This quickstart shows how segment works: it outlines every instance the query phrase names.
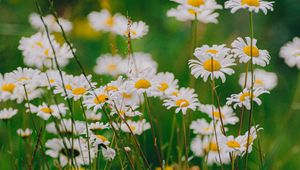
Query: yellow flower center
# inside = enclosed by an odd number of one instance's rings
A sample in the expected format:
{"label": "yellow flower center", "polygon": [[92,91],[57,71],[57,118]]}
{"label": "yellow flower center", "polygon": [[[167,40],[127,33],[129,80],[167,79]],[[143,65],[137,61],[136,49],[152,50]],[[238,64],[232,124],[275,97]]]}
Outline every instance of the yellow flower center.
{"label": "yellow flower center", "polygon": [[206,53],[217,54],[218,52],[219,51],[212,49],[208,49],[210,50],[206,50]]}
{"label": "yellow flower center", "polygon": [[108,96],[105,94],[101,94],[96,97],[98,98],[94,98],[94,103],[97,104],[103,103],[107,101],[108,100]]}
{"label": "yellow flower center", "polygon": [[217,152],[218,151],[218,147],[216,143],[214,142],[210,142],[209,146],[206,146],[209,148],[206,148],[206,151],[213,151]]}
{"label": "yellow flower center", "polygon": [[133,30],[130,29],[130,31],[127,30],[125,33],[126,37],[127,36],[129,35],[130,32],[130,35],[134,35],[134,36],[137,35],[137,32]]}
{"label": "yellow flower center", "polygon": [[65,85],[65,88],[68,90],[72,90],[72,86],[70,84],[66,84],[68,85]]}
{"label": "yellow flower center", "polygon": [[163,84],[162,82],[158,88],[159,90],[163,92],[164,91],[167,89],[168,89],[169,85],[168,84],[163,82]]}
{"label": "yellow flower center", "polygon": [[50,114],[51,113],[53,113],[53,110],[51,108],[45,107],[41,109],[42,112]]}
{"label": "yellow flower center", "polygon": [[[259,49],[258,48],[253,46],[252,49],[252,57],[258,57],[259,55]],[[243,50],[246,55],[251,56],[251,46],[246,46],[246,48],[245,46]]]}
{"label": "yellow flower center", "polygon": [[106,21],[106,25],[110,27],[112,27],[114,24],[114,18],[113,17],[109,17]]}
{"label": "yellow flower center", "polygon": [[220,115],[221,115],[222,118],[224,118],[224,114],[221,113],[221,114],[219,114],[219,111],[214,111],[212,114],[215,118],[220,119]]}
{"label": "yellow flower center", "polygon": [[112,91],[118,91],[118,87],[112,85],[110,86],[106,86],[104,90],[107,92]]}
{"label": "yellow flower center", "polygon": [[151,83],[147,80],[145,79],[142,79],[138,80],[135,84],[135,88],[140,89],[146,89],[150,87],[151,87]]}
{"label": "yellow flower center", "polygon": [[203,64],[204,69],[211,72],[220,70],[221,69],[221,65],[219,61],[213,59],[210,59],[206,60]]}
{"label": "yellow flower center", "polygon": [[[249,144],[250,146],[253,141],[253,138],[250,134],[249,137]],[[247,135],[246,142],[244,145],[244,147],[247,147],[247,143],[248,137]]]}
{"label": "yellow flower center", "polygon": [[[250,92],[247,92],[243,93],[240,97],[240,101],[245,101],[246,99],[246,97],[250,97]],[[252,98],[256,97],[253,95],[252,95],[251,94]]]}
{"label": "yellow flower center", "polygon": [[109,64],[107,67],[108,71],[112,72],[113,71],[117,70],[117,65],[115,64]]}
{"label": "yellow flower center", "polygon": [[258,0],[242,0],[241,3],[243,5],[247,5],[252,6],[259,7],[260,3],[260,1]]}
{"label": "yellow flower center", "polygon": [[188,12],[191,14],[195,15],[197,12],[196,11],[192,9],[188,9]]}
{"label": "yellow flower center", "polygon": [[257,85],[263,86],[264,84],[262,80],[260,79],[256,79],[254,83]]}
{"label": "yellow flower center", "polygon": [[192,6],[198,7],[202,5],[204,5],[204,0],[187,0],[187,3]]}
{"label": "yellow flower center", "polygon": [[189,102],[187,100],[183,99],[180,99],[176,101],[175,104],[180,107],[185,107],[189,106]]}
{"label": "yellow flower center", "polygon": [[5,91],[8,92],[13,93],[14,89],[15,89],[16,85],[12,83],[6,83],[8,84],[3,84],[1,89],[3,90],[1,91]]}
{"label": "yellow flower center", "polygon": [[54,79],[50,79],[49,82],[51,83],[55,83],[55,80]]}
{"label": "yellow flower center", "polygon": [[179,92],[177,91],[175,91],[173,92],[172,93],[173,96],[178,96],[179,94]]}
{"label": "yellow flower center", "polygon": [[132,98],[132,94],[130,93],[122,93],[123,98],[130,99]]}
{"label": "yellow flower center", "polygon": [[228,147],[233,148],[240,148],[240,145],[237,141],[233,140],[229,140],[231,141],[227,141],[227,143],[226,143]]}
{"label": "yellow flower center", "polygon": [[84,94],[87,90],[86,89],[82,87],[79,87],[74,89],[73,88],[72,93],[75,95],[80,95]]}
{"label": "yellow flower center", "polygon": [[98,138],[102,140],[104,142],[108,141],[107,140],[107,138],[102,135],[96,135],[97,137]]}
{"label": "yellow flower center", "polygon": [[129,125],[130,130],[134,132],[136,129],[136,127],[131,125],[130,127]]}
{"label": "yellow flower center", "polygon": [[44,54],[47,58],[49,55],[49,49],[45,49],[47,50],[44,50]]}
{"label": "yellow flower center", "polygon": [[43,45],[41,41],[38,41],[35,43],[38,47],[43,48]]}

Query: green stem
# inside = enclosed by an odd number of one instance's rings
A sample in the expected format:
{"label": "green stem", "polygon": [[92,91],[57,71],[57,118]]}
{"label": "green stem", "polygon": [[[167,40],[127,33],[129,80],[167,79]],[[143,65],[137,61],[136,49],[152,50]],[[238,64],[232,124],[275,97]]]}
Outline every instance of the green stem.
{"label": "green stem", "polygon": [[175,132],[176,120],[176,114],[173,115],[172,126],[171,133],[169,141],[168,151],[167,153],[166,162],[168,165],[169,161],[169,160],[172,148],[173,140]]}

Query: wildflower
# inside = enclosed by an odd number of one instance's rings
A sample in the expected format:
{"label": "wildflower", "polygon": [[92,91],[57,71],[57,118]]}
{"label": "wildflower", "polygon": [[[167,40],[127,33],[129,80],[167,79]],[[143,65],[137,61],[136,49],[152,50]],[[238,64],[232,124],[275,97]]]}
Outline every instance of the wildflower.
{"label": "wildflower", "polygon": [[[128,133],[130,133],[131,130],[133,134],[140,135],[145,131],[151,128],[150,123],[146,122],[146,120],[144,119],[141,120],[135,121],[129,120],[125,121],[128,123],[126,124],[125,122],[122,122],[120,126],[122,131]],[[127,124],[129,125],[129,126],[128,128]]]}
{"label": "wildflower", "polygon": [[229,136],[220,135],[218,139],[220,147],[221,148],[227,153],[232,153],[235,155],[233,156],[241,155],[246,149],[246,144],[243,136],[241,136],[235,137],[231,135]]}
{"label": "wildflower", "polygon": [[262,88],[255,88],[253,91],[253,95],[251,95],[250,89],[246,88],[243,91],[238,94],[233,94],[229,97],[227,99],[227,103],[225,104],[229,105],[233,104],[233,107],[236,108],[237,106],[240,107],[245,106],[247,110],[250,110],[251,104],[251,99],[259,105],[261,105],[262,102],[261,101],[258,97],[262,94],[267,93],[269,93],[269,91],[265,90]]}
{"label": "wildflower", "polygon": [[30,136],[31,136],[32,132],[32,130],[28,128],[27,128],[24,130],[20,128],[20,129],[17,130],[17,134],[24,139]]}
{"label": "wildflower", "polygon": [[96,135],[92,134],[90,137],[90,140],[91,144],[92,144],[98,148],[98,145],[105,145],[107,147],[110,143],[106,137],[102,135]]}
{"label": "wildflower", "polygon": [[110,75],[115,77],[116,76],[122,74],[123,74],[127,71],[122,67],[122,59],[120,55],[118,55],[104,54],[99,57],[96,62],[97,62],[96,66],[94,68],[94,72],[97,74],[105,74]]}
{"label": "wildflower", "polygon": [[3,77],[2,74],[0,74],[0,101],[2,101],[13,100],[14,98],[14,94],[17,86],[15,82],[12,80],[8,81],[6,77],[7,77],[7,75],[6,73]]}
{"label": "wildflower", "polygon": [[46,131],[53,134],[59,134],[59,133],[66,136],[73,135],[85,134],[86,132],[86,127],[84,122],[82,121],[74,121],[74,123],[73,124],[71,119],[61,119],[59,123],[58,121],[57,128],[54,122],[52,122],[46,125]]}
{"label": "wildflower", "polygon": [[[141,52],[135,52],[131,55],[133,56],[128,56],[124,61],[123,59],[122,66],[126,72],[130,72],[132,71],[137,72],[141,72],[147,69],[149,70],[149,69],[153,70],[153,72],[157,73],[157,69],[158,65],[156,61],[154,61],[151,55],[152,54]],[[130,62],[133,62],[132,65],[130,65]],[[132,60],[134,61],[131,61]]]}
{"label": "wildflower", "polygon": [[41,117],[42,119],[47,120],[52,116],[61,119],[63,115],[64,116],[66,115],[67,107],[62,103],[55,105],[47,105],[46,103],[42,103],[42,105],[36,106],[35,106],[31,104],[30,106],[32,113],[37,113],[37,116]]}
{"label": "wildflower", "polygon": [[181,111],[182,111],[183,115],[185,115],[187,110],[190,109],[194,111],[200,104],[197,98],[199,96],[195,93],[194,89],[186,88],[181,88],[176,96],[170,96],[170,98],[164,100],[164,104],[163,105],[167,107],[167,109],[174,107],[176,108],[175,112],[177,113]]}
{"label": "wildflower", "polygon": [[274,1],[268,2],[269,1],[259,0],[229,0],[225,2],[225,8],[230,9],[231,9],[231,13],[235,13],[237,10],[242,9],[246,9],[250,12],[254,12],[257,13],[261,10],[266,16],[268,10],[273,11],[273,5]]}
{"label": "wildflower", "polygon": [[[254,88],[262,87],[263,88],[267,90],[271,90],[277,86],[277,79],[278,79],[276,74],[272,72],[267,72],[261,69],[255,69],[254,72]],[[239,83],[241,87],[244,87],[245,79],[245,73],[242,73],[240,76]],[[251,72],[248,72],[248,76],[246,84],[247,89],[248,88],[250,88],[252,83],[251,81],[252,75],[251,77]]]}
{"label": "wildflower", "polygon": [[29,68],[24,68],[18,67],[17,69],[12,72],[6,74],[6,80],[17,85],[22,85],[20,86],[26,85],[27,87],[30,86],[34,86],[39,85],[38,79],[40,75],[40,71],[38,70],[33,69]]}
{"label": "wildflower", "polygon": [[116,151],[113,149],[109,147],[105,147],[107,148],[102,148],[102,154],[104,158],[105,159],[110,161],[114,159],[116,155]]}
{"label": "wildflower", "polygon": [[[245,146],[247,149],[247,144],[249,144],[248,149],[248,153],[251,153],[254,141],[257,137],[257,132],[263,129],[264,128],[260,128],[259,125],[255,125],[257,126],[252,126],[250,129],[249,142],[248,139],[248,133],[249,135],[248,131],[243,135],[243,139],[245,144],[244,148]],[[246,153],[246,150],[245,151]]]}
{"label": "wildflower", "polygon": [[[203,135],[213,135],[214,133],[214,125],[213,121],[209,122],[208,122],[204,119],[199,119],[192,121],[192,122],[190,126],[190,129],[194,131],[193,132],[194,134]],[[221,128],[221,126],[220,122],[217,122],[215,126],[216,126],[216,130],[218,134],[219,133],[221,132],[220,126]]]}
{"label": "wildflower", "polygon": [[251,45],[251,39],[252,38],[248,37],[245,38],[246,42],[240,37],[231,44],[231,45],[233,49],[232,50],[233,53],[236,58],[239,58],[239,62],[242,63],[246,63],[250,61],[252,56],[253,62],[253,64],[255,64],[259,65],[263,67],[269,64],[270,56],[267,50],[262,50],[260,49],[256,46],[257,40],[255,39],[252,40],[252,48]]}
{"label": "wildflower", "polygon": [[145,22],[141,21],[136,22],[132,22],[128,28],[128,21],[127,19],[125,20],[121,20],[120,22],[116,23],[116,30],[117,34],[121,35],[122,36],[129,37],[129,35],[131,39],[137,39],[141,38],[147,34],[149,30],[149,27]]}
{"label": "wildflower", "polygon": [[3,108],[5,109],[0,110],[0,120],[8,120],[10,119],[17,114],[18,110],[16,109],[10,108],[6,109],[8,108]]}
{"label": "wildflower", "polygon": [[171,94],[174,90],[178,88],[178,84],[177,86],[178,80],[175,79],[174,74],[167,72],[165,73],[158,73],[155,78],[158,85],[155,93],[158,93],[155,95],[159,96],[164,97]]}
{"label": "wildflower", "polygon": [[99,131],[104,129],[108,129],[110,127],[108,123],[105,123],[105,124],[102,122],[95,122],[97,123],[92,123],[88,125],[89,130],[93,131],[96,132],[94,131]]}
{"label": "wildflower", "polygon": [[299,37],[295,37],[293,40],[293,41],[286,43],[280,50],[280,57],[284,59],[286,64],[290,67],[298,66],[297,67],[299,70],[300,68],[300,58],[299,60],[300,52],[300,48],[299,50],[300,44],[300,39]]}
{"label": "wildflower", "polygon": [[103,105],[110,102],[110,95],[105,89],[102,85],[101,87],[93,90],[95,91],[90,91],[86,97],[85,97],[83,102],[84,104],[88,109],[93,108],[94,111],[96,111],[103,108],[101,107],[105,106]]}
{"label": "wildflower", "polygon": [[86,116],[87,120],[95,122],[100,121],[102,117],[102,114],[100,113],[96,113],[95,111],[91,110],[86,110]]}
{"label": "wildflower", "polygon": [[185,6],[190,9],[195,11],[210,10],[222,9],[222,6],[218,4],[217,4],[215,0],[170,0],[176,2],[184,6]]}

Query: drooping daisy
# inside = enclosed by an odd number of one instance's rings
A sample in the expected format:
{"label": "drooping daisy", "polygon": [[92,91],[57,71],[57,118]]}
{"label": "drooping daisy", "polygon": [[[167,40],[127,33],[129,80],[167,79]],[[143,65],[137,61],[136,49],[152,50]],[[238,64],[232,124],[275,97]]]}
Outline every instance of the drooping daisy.
{"label": "drooping daisy", "polygon": [[[47,16],[43,16],[43,19],[48,28],[49,31],[52,32],[62,32],[61,29],[57,23],[55,17],[52,15],[45,15]],[[45,30],[45,28],[41,19],[39,15],[35,13],[31,13],[29,17],[29,21],[32,27],[33,27],[36,29],[43,31]],[[72,30],[73,26],[73,25],[69,20],[62,18],[58,18],[59,22],[62,26],[65,32],[69,32]]]}
{"label": "drooping daisy", "polygon": [[176,96],[170,96],[170,98],[164,100],[164,101],[163,105],[167,107],[167,109],[174,107],[176,108],[175,112],[177,113],[181,111],[182,111],[183,115],[185,115],[187,110],[190,109],[194,111],[196,110],[196,109],[200,104],[197,97],[199,96],[196,94],[194,89],[188,88],[181,88]]}
{"label": "drooping daisy", "polygon": [[[254,88],[261,87],[267,90],[271,90],[277,86],[277,76],[275,73],[271,72],[267,72],[261,69],[255,69],[254,72]],[[240,76],[239,83],[242,88],[244,87],[245,81],[245,73],[242,73]],[[250,88],[252,83],[251,76],[251,72],[248,72],[248,75],[246,85],[247,88]]]}
{"label": "drooping daisy", "polygon": [[[255,125],[257,126],[253,126],[250,128],[250,132],[249,139],[248,138],[248,133],[249,135],[248,130],[243,136],[243,138],[244,142],[243,142],[245,145],[246,148],[248,143],[249,144],[248,149],[248,153],[251,153],[254,141],[257,137],[257,132],[263,129],[264,128],[260,128],[259,125]],[[245,152],[246,154],[246,149]]]}
{"label": "drooping daisy", "polygon": [[0,120],[8,120],[10,119],[17,114],[18,110],[17,109],[9,108],[8,109],[6,108],[2,110],[0,110]]}
{"label": "drooping daisy", "polygon": [[24,139],[30,136],[31,136],[32,132],[32,130],[28,128],[27,128],[24,130],[20,128],[20,129],[17,130],[17,134]]}
{"label": "drooping daisy", "polygon": [[[133,134],[140,135],[145,131],[151,128],[150,123],[146,122],[146,120],[144,119],[141,120],[135,121],[129,120],[125,121],[127,122],[127,124],[124,122],[121,123],[120,127],[123,132],[130,133],[131,130]],[[129,127],[127,125],[128,123]]]}
{"label": "drooping daisy", "polygon": [[238,37],[231,45],[233,49],[232,50],[233,53],[236,58],[239,58],[239,62],[244,63],[246,63],[250,61],[252,55],[253,63],[259,65],[263,67],[269,64],[270,58],[271,58],[268,51],[266,50],[262,50],[260,49],[256,46],[257,40],[255,39],[252,40],[252,49],[251,46],[251,39],[250,37],[246,37],[245,39],[246,41],[240,37]]}
{"label": "drooping daisy", "polygon": [[239,119],[235,114],[232,108],[226,105],[222,107],[220,107],[221,113],[219,112],[218,108],[212,105],[201,105],[199,108],[199,110],[205,113],[211,118],[220,121],[222,117],[222,120],[224,125],[229,124],[233,125],[237,123],[239,120]]}
{"label": "drooping daisy", "polygon": [[94,72],[97,74],[105,74],[113,76],[117,76],[118,75],[123,74],[127,71],[122,67],[122,59],[120,55],[119,55],[104,54],[97,58],[96,64],[97,63],[95,67],[94,68]]}
{"label": "drooping daisy", "polygon": [[[197,59],[193,59],[189,61],[189,66],[191,69],[191,74],[192,74],[197,78],[200,76],[206,82],[209,76],[211,80],[212,79],[214,78],[216,79],[221,78],[222,82],[224,83],[226,79],[225,74],[232,75],[234,72],[234,70],[228,67],[235,65],[234,60],[232,56],[225,53],[226,52],[222,51],[226,49],[222,48],[222,50],[218,51],[215,49],[208,49],[204,52],[208,54],[201,53],[203,52],[204,46],[201,50],[201,48],[196,49],[194,55],[195,55]],[[217,48],[219,47],[214,47]]]}
{"label": "drooping daisy", "polygon": [[215,10],[204,10],[198,11],[191,9],[188,8],[182,5],[178,5],[177,8],[171,8],[171,9],[167,11],[167,16],[170,17],[175,17],[177,20],[182,21],[191,21],[195,20],[195,15],[197,16],[197,20],[204,23],[218,23],[217,16],[218,18],[219,14],[215,12],[213,11]]}
{"label": "drooping daisy", "polygon": [[127,25],[127,20],[126,17],[122,16],[123,15],[116,13],[118,14],[112,15],[108,10],[104,9],[103,9],[99,12],[91,12],[88,16],[88,18],[89,22],[93,29],[94,29],[97,31],[112,32],[116,33],[117,28],[116,28],[118,23],[126,23],[125,25]]}
{"label": "drooping daisy", "polygon": [[64,167],[67,165],[71,165],[73,161],[76,167],[80,167],[82,165],[88,165],[89,163],[89,155],[91,156],[91,160],[90,161],[92,162],[96,155],[97,150],[93,147],[88,148],[87,144],[85,140],[81,138],[72,140],[73,139],[61,138],[54,138],[49,140],[44,144],[47,149],[45,153],[51,157],[54,158],[58,158],[61,166]]}
{"label": "drooping daisy", "polygon": [[129,35],[131,39],[137,39],[141,38],[147,34],[149,30],[149,26],[144,22],[143,21],[133,22],[128,27],[128,20],[126,19],[127,20],[123,20],[117,23],[116,28],[117,35],[118,34],[122,36],[129,37]]}
{"label": "drooping daisy", "polygon": [[297,67],[299,70],[300,68],[300,39],[299,37],[295,37],[293,40],[293,41],[286,43],[280,50],[280,54],[279,52],[280,57],[284,59],[286,64],[290,67],[298,66]]}
{"label": "drooping daisy", "polygon": [[246,88],[241,92],[238,94],[233,94],[229,97],[227,99],[227,103],[225,104],[229,105],[233,104],[233,107],[236,108],[237,106],[240,107],[245,106],[247,110],[250,110],[251,102],[251,98],[252,96],[252,100],[258,104],[259,105],[263,104],[262,103],[260,99],[258,98],[261,94],[268,93],[270,92],[260,87],[258,88],[253,89],[253,95],[251,95],[250,89]]}
{"label": "drooping daisy", "polygon": [[235,137],[231,135],[229,136],[219,135],[218,142],[219,140],[220,149],[221,147],[224,151],[225,152],[229,153],[233,153],[235,157],[236,156],[241,155],[246,149],[246,144],[243,136],[241,136]]}
{"label": "drooping daisy", "polygon": [[45,103],[41,103],[43,104],[38,106],[30,105],[30,108],[33,113],[37,113],[37,116],[41,117],[42,119],[47,120],[52,116],[61,119],[63,115],[64,117],[66,114],[67,108],[64,103],[61,103],[57,105],[48,105]]}
{"label": "drooping daisy", "polygon": [[[154,61],[151,55],[152,54],[141,52],[134,52],[132,56],[131,57],[129,56],[125,59],[123,61],[122,66],[126,72],[129,72],[133,70],[133,71],[140,72],[144,70],[149,69],[153,70],[155,73],[157,70],[158,65],[156,61]],[[131,65],[130,61],[134,63]],[[134,61],[131,61],[132,60]]]}
{"label": "drooping daisy", "polygon": [[178,84],[177,86],[178,80],[175,79],[174,74],[167,72],[165,73],[158,73],[155,78],[158,84],[157,88],[155,93],[158,93],[154,95],[156,95],[162,97],[164,97],[171,94],[174,90],[178,88]]}
{"label": "drooping daisy", "polygon": [[270,1],[270,2],[262,0],[229,0],[225,2],[225,8],[230,9],[231,9],[231,13],[235,13],[237,10],[242,9],[246,9],[252,12],[258,13],[260,10],[266,15],[268,10],[273,11],[273,5],[274,1]]}
{"label": "drooping daisy", "polygon": [[12,82],[10,83],[14,83],[17,85],[22,85],[20,86],[26,85],[27,87],[30,86],[36,86],[40,84],[38,81],[38,79],[40,75],[40,71],[38,70],[33,69],[29,68],[24,68],[18,67],[17,69],[12,72],[5,74],[7,75],[6,77],[7,81]]}
{"label": "drooping daisy", "polygon": [[110,97],[109,93],[104,89],[106,88],[102,86],[100,87],[93,90],[95,91],[90,91],[88,95],[85,97],[84,101],[84,105],[89,109],[93,108],[94,111],[101,110],[104,105],[105,104],[110,102]]}

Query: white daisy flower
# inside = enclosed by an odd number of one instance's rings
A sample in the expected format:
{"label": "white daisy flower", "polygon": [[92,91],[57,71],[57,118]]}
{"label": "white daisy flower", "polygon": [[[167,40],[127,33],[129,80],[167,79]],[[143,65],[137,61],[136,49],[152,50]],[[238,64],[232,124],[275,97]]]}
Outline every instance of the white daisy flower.
{"label": "white daisy flower", "polygon": [[213,11],[215,10],[206,10],[208,9],[197,11],[193,9],[190,9],[182,5],[178,5],[177,8],[171,8],[171,9],[167,11],[167,16],[170,17],[175,17],[176,19],[176,20],[185,22],[186,21],[191,21],[195,20],[195,15],[197,16],[197,20],[204,23],[213,23],[217,24],[218,22],[217,17],[218,19],[219,14],[215,12]]}
{"label": "white daisy flower", "polygon": [[47,105],[46,103],[42,103],[42,105],[36,106],[35,106],[31,104],[30,106],[31,110],[33,113],[37,113],[37,116],[41,117],[42,119],[47,120],[51,117],[51,115],[59,119],[66,115],[66,111],[68,110],[65,104],[61,103],[57,105]]}
{"label": "white daisy flower", "polygon": [[57,124],[58,128],[58,130],[56,127],[54,122],[52,122],[46,125],[46,131],[53,134],[57,134],[61,133],[63,135],[74,135],[85,134],[86,132],[86,127],[84,122],[80,121],[75,121],[74,124],[73,124],[71,119],[63,119]]}
{"label": "white daisy flower", "polygon": [[89,92],[87,96],[85,97],[83,102],[85,106],[89,109],[93,108],[94,111],[101,110],[104,105],[105,104],[110,102],[110,94],[106,91],[104,87],[100,86],[102,87],[100,87]]}
{"label": "white daisy flower", "polygon": [[[233,125],[237,123],[239,120],[239,119],[235,114],[232,108],[226,105],[222,107],[220,107],[221,113],[219,112],[218,108],[212,105],[201,105],[199,108],[200,111],[206,113],[212,120],[214,116],[214,118],[215,120],[220,121],[222,117],[222,120],[224,125],[229,124]],[[213,109],[213,113],[212,111]]]}
{"label": "white daisy flower", "polygon": [[[61,82],[61,78],[60,74],[58,70],[47,70],[46,72],[42,72],[39,81],[40,79],[41,86],[44,87],[48,87],[50,90],[50,86],[51,84],[51,87],[54,87],[59,82]],[[67,75],[66,74],[65,72],[62,72],[62,76],[63,78]],[[49,82],[50,84],[49,86]]]}
{"label": "white daisy flower", "polygon": [[31,137],[32,131],[32,130],[28,128],[27,128],[24,130],[20,128],[21,129],[17,129],[17,133],[20,137],[25,138],[29,137],[30,135]]}
{"label": "white daisy flower", "polygon": [[95,111],[91,110],[86,110],[86,116],[87,120],[95,122],[100,121],[102,117],[102,114],[100,113],[96,113]]}
{"label": "white daisy flower", "polygon": [[112,16],[108,10],[104,9],[103,9],[99,12],[91,12],[87,17],[92,28],[97,31],[112,32],[116,33],[118,23],[126,23],[125,25],[127,25],[127,21],[126,17],[125,17],[118,13]]}
{"label": "white daisy flower", "polygon": [[[156,61],[154,61],[151,55],[152,54],[141,52],[134,52],[132,56],[130,58],[129,56],[125,59],[123,60],[122,65],[122,66],[126,72],[134,71],[139,72],[140,72],[147,69],[152,69],[156,74],[158,66],[158,65]],[[133,62],[133,64],[132,66],[130,62]],[[131,61],[132,60],[134,61]]]}
{"label": "white daisy flower", "polygon": [[8,108],[4,108],[3,110],[0,110],[0,120],[8,120],[10,119],[17,114],[18,110],[16,109],[10,108],[6,109]]}
{"label": "white daisy flower", "polygon": [[[49,31],[52,32],[62,32],[60,27],[57,23],[55,17],[52,15],[45,15],[47,16],[43,16],[43,19],[48,28]],[[45,29],[45,28],[39,14],[33,13],[29,15],[29,21],[32,27],[41,31],[44,31]],[[73,26],[72,22],[69,21],[69,20],[62,18],[58,18],[59,22],[62,26],[65,32],[69,32],[72,30]]]}
{"label": "white daisy flower", "polygon": [[[192,121],[192,122],[190,126],[190,129],[194,131],[193,132],[194,134],[205,135],[212,135],[214,132],[214,126],[212,120],[209,124],[205,119],[199,119]],[[217,125],[216,127],[218,127]]]}
{"label": "white daisy flower", "polygon": [[110,143],[106,137],[102,135],[96,135],[92,134],[91,136],[90,134],[90,143],[91,143],[98,148],[98,145],[105,145],[107,147]]}
{"label": "white daisy flower", "polygon": [[263,104],[262,103],[262,101],[258,98],[261,94],[268,93],[269,95],[269,91],[265,90],[262,88],[257,88],[253,89],[253,95],[250,94],[250,89],[246,88],[243,91],[238,94],[232,94],[230,98],[229,96],[226,100],[227,100],[227,103],[225,104],[229,105],[233,104],[233,107],[236,108],[237,106],[240,107],[245,106],[247,110],[250,110],[251,102],[251,97],[249,96],[252,96],[252,100],[258,104],[259,105]]}
{"label": "white daisy flower", "polygon": [[15,83],[17,85],[22,85],[20,86],[26,85],[26,87],[31,86],[35,86],[40,84],[38,81],[38,79],[40,75],[41,72],[38,70],[33,69],[29,68],[24,68],[18,67],[17,70],[15,70],[12,72],[6,74],[6,80],[9,82]]}
{"label": "white daisy flower", "polygon": [[[141,120],[135,121],[129,120],[125,121],[128,123],[127,124],[126,123],[122,122],[120,126],[120,127],[123,132],[130,133],[130,129],[131,130],[133,134],[140,135],[145,131],[151,128],[150,123],[146,122],[146,120],[144,119]],[[127,125],[128,124],[129,125],[129,129]]]}
{"label": "white daisy flower", "polygon": [[[43,92],[43,90],[39,88],[35,85],[29,85],[31,86],[26,85],[26,89],[28,100],[30,101],[34,99],[39,98],[42,96]],[[27,100],[26,98],[26,94],[24,88],[25,87],[19,86],[18,85],[14,92],[13,97],[13,99],[15,99],[17,103],[22,103],[22,102]]]}
{"label": "white daisy flower", "polygon": [[189,66],[191,69],[191,74],[195,76],[195,78],[201,77],[206,82],[209,76],[211,80],[212,79],[214,78],[216,79],[221,78],[223,84],[226,80],[225,74],[232,75],[234,72],[234,70],[228,67],[235,65],[232,55],[230,55],[226,54],[227,48],[221,48],[220,51],[216,51],[220,46],[214,46],[210,48],[205,51],[203,50],[208,47],[206,46],[201,47],[203,48],[198,48],[196,49],[194,54],[197,59],[193,59],[189,61]]}
{"label": "white daisy flower", "polygon": [[130,38],[133,39],[138,39],[144,36],[148,33],[149,29],[149,27],[145,22],[141,21],[136,22],[132,22],[129,28],[128,27],[128,21],[127,19],[125,20],[120,20],[120,22],[116,23],[116,33],[122,36],[128,37],[130,34]]}
{"label": "white daisy flower", "polygon": [[248,12],[253,12],[257,13],[261,10],[266,16],[268,10],[273,11],[273,5],[274,1],[270,1],[270,2],[262,0],[229,0],[225,2],[225,8],[230,9],[231,9],[231,13],[235,13],[237,10],[242,9],[246,9],[250,11]]}
{"label": "white daisy flower", "polygon": [[96,156],[97,150],[97,149],[93,147],[88,148],[87,144],[85,140],[81,138],[72,140],[72,139],[63,138],[63,139],[54,138],[49,140],[44,144],[47,149],[45,153],[50,156],[50,157],[59,159],[60,164],[63,168],[67,165],[72,165],[72,161],[74,163],[76,167],[80,167],[82,165],[88,165],[89,163],[89,154],[91,157],[91,161],[90,159],[91,163]]}
{"label": "white daisy flower", "polygon": [[119,55],[103,54],[97,58],[96,65],[94,68],[94,72],[97,74],[105,74],[110,75],[115,77],[116,76],[122,74],[123,74],[127,71],[122,67],[122,61],[123,61],[121,56]]}
{"label": "white daisy flower", "polygon": [[[242,143],[246,144],[243,146],[247,148],[247,143],[249,143],[248,149],[248,153],[251,153],[254,141],[257,137],[257,132],[263,129],[264,128],[260,128],[259,125],[255,125],[257,126],[252,126],[250,129],[249,142],[248,139],[248,129],[246,132],[243,136],[243,137],[244,142]],[[245,152],[246,154],[246,149]]]}
{"label": "white daisy flower", "polygon": [[89,130],[90,130],[94,132],[99,131],[105,129],[107,129],[111,126],[107,123],[104,124],[103,122],[95,122],[97,123],[92,123],[88,125]]}
{"label": "white daisy flower", "polygon": [[125,105],[123,101],[119,99],[120,100],[113,100],[113,102],[111,108],[111,115],[116,115],[120,116],[119,115],[123,117],[133,117],[142,115],[142,113],[136,109],[140,108],[139,107],[138,105]]}
{"label": "white daisy flower", "polygon": [[221,134],[220,136],[219,134],[218,140],[220,148],[225,152],[229,154],[229,153],[233,153],[235,157],[236,156],[241,155],[246,149],[246,144],[243,136],[239,136],[235,138],[235,137],[231,135],[229,136],[225,136]]}
{"label": "white daisy flower", "polygon": [[286,64],[290,67],[298,66],[297,67],[299,70],[300,68],[300,57],[299,59],[300,53],[300,39],[299,37],[295,37],[293,40],[293,41],[286,43],[280,50],[280,54],[279,52],[280,57],[284,59]]}
{"label": "white daisy flower", "polygon": [[133,105],[137,105],[141,103],[143,103],[143,96],[138,95],[138,94],[135,88],[132,88],[131,83],[130,81],[126,81],[120,86],[119,91],[119,100],[123,102],[125,106],[126,105],[130,105],[129,106]]}
{"label": "white daisy flower", "polygon": [[0,76],[0,101],[2,101],[13,100],[14,98],[14,94],[17,86],[16,83],[15,84],[13,80],[8,81],[6,77],[7,77],[7,74],[4,75],[4,78],[1,73]]}
{"label": "white daisy flower", "polygon": [[221,44],[223,45],[214,45],[210,46],[208,45],[204,45],[200,47],[195,49],[194,54],[197,57],[201,57],[201,56],[210,54],[211,55],[223,56],[228,55],[228,54],[230,50],[231,49],[227,48],[225,44]]}
{"label": "white daisy flower", "polygon": [[194,89],[188,88],[181,88],[176,96],[169,96],[171,97],[165,100],[164,101],[163,105],[167,107],[167,109],[174,107],[176,108],[175,112],[177,113],[181,111],[182,111],[183,115],[185,115],[187,110],[190,109],[194,111],[196,110],[196,109],[200,104],[198,100],[198,95],[196,94]]}
{"label": "white daisy flower", "polygon": [[157,88],[155,93],[157,93],[156,96],[164,97],[172,94],[173,91],[178,88],[178,84],[177,86],[178,80],[176,79],[175,78],[173,73],[165,72],[167,73],[158,73],[155,78],[158,84]]}
{"label": "white daisy flower", "polygon": [[239,58],[239,62],[242,63],[246,63],[250,61],[251,59],[251,53],[252,51],[253,64],[255,64],[259,65],[263,67],[270,63],[269,62],[271,58],[267,50],[262,50],[260,49],[256,46],[257,40],[255,39],[252,40],[252,49],[251,46],[251,39],[250,37],[246,37],[245,40],[247,41],[245,41],[240,37],[231,44],[231,45],[233,49],[232,50],[233,53],[236,58]]}
{"label": "white daisy flower", "polygon": [[170,0],[176,2],[189,8],[197,11],[205,10],[209,10],[222,9],[222,6],[218,4],[217,4],[215,0]]}
{"label": "white daisy flower", "polygon": [[[34,66],[40,69],[44,67],[49,68],[56,68],[56,63],[54,59],[54,55],[46,33],[39,32],[29,37],[22,37],[18,49],[21,50],[24,57],[24,63],[29,66]],[[56,41],[54,36],[50,34],[50,39],[52,44],[55,51],[56,57],[58,64],[62,67],[68,64],[70,59],[73,57],[70,47],[65,42],[62,46]]]}
{"label": "white daisy flower", "polygon": [[[278,79],[276,74],[272,72],[267,72],[261,69],[255,69],[254,72],[254,88],[262,87],[263,88],[267,90],[271,90],[277,86]],[[242,88],[244,87],[245,81],[245,73],[242,73],[240,76],[239,83]],[[246,84],[247,89],[248,88],[250,88],[252,83],[251,77],[251,72],[248,72],[248,76]]]}

